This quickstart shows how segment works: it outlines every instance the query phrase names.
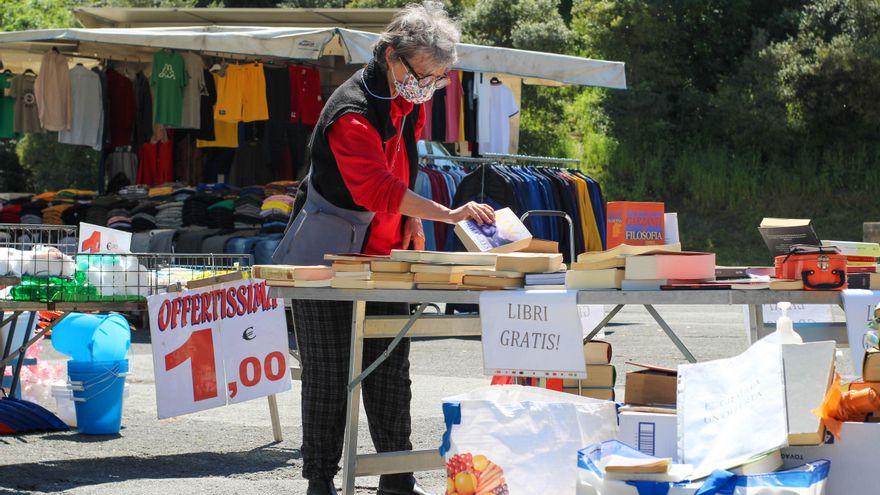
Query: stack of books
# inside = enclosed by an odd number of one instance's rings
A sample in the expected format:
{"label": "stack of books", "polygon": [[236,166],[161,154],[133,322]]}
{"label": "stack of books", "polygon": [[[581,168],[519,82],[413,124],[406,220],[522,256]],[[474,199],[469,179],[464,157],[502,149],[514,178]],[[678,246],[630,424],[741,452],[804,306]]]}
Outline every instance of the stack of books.
{"label": "stack of books", "polygon": [[652,290],[686,288],[703,288],[705,284],[715,282],[715,253],[687,252],[681,252],[654,252],[626,257],[625,266],[625,276],[620,287],[624,290]]}
{"label": "stack of books", "polygon": [[334,272],[331,267],[322,265],[316,266],[270,265],[257,265],[253,267],[253,273],[255,278],[266,280],[269,285],[276,286],[299,287],[330,287],[334,276]]}
{"label": "stack of books", "polygon": [[414,275],[411,271],[411,263],[403,261],[390,260],[392,259],[379,259],[371,261],[370,265],[371,275],[371,280],[375,289],[411,289],[415,288]]}
{"label": "stack of books", "polygon": [[370,289],[375,288],[372,278],[372,274],[370,267],[372,261],[387,259],[387,257],[377,256],[370,256],[358,254],[329,254],[324,256],[324,260],[332,262],[331,268],[335,271],[329,287],[341,289]]}
{"label": "stack of books", "polygon": [[[583,253],[578,256],[577,262],[572,263],[571,270],[566,274],[565,285],[567,289],[588,290],[597,290],[620,289],[625,276],[625,270],[627,259],[633,256],[654,253],[674,253],[681,252],[681,247],[679,243],[659,246],[637,246],[622,244],[606,251],[598,252]],[[713,278],[714,276],[714,262],[713,264]]]}
{"label": "stack of books", "polygon": [[459,290],[475,289],[479,287],[468,285],[464,280],[466,274],[475,273],[479,275],[489,270],[494,270],[496,255],[487,253],[470,253],[394,250],[385,266],[392,267],[391,262],[399,263],[394,268],[398,270],[404,269],[408,264],[408,273],[412,275],[412,283],[419,289],[446,290]]}
{"label": "stack of books", "polygon": [[561,254],[555,253],[510,253],[498,255],[493,270],[475,272],[471,270],[464,272],[464,284],[481,288],[495,289],[500,288],[522,288],[525,283],[525,277],[532,274],[552,274],[558,276],[561,270],[565,273]]}
{"label": "stack of books", "polygon": [[859,289],[880,290],[880,275],[877,270],[878,258],[880,258],[880,244],[868,242],[835,241],[830,240],[821,240],[822,246],[836,246],[847,259],[847,276],[848,288]]}
{"label": "stack of books", "polygon": [[616,381],[616,368],[611,364],[612,352],[612,347],[609,342],[598,340],[593,340],[584,345],[584,352],[588,379],[563,379],[563,392],[569,393],[602,400],[615,400],[614,386]]}

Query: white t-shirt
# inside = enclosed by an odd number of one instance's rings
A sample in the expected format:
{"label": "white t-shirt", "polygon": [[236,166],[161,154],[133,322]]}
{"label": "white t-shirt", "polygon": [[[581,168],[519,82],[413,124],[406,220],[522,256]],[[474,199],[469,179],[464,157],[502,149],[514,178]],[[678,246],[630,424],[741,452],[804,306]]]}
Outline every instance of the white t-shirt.
{"label": "white t-shirt", "polygon": [[101,150],[103,143],[103,99],[100,76],[82,65],[78,64],[69,72],[72,100],[72,116],[70,129],[59,131],[58,138],[59,143],[89,146],[97,150]]}
{"label": "white t-shirt", "polygon": [[480,136],[487,136],[488,139],[479,138],[481,153],[496,153],[505,154],[509,153],[510,143],[510,118],[516,115],[519,111],[511,89],[502,83],[488,85],[488,105],[480,105],[478,116],[485,112],[488,118],[488,128],[486,133]]}

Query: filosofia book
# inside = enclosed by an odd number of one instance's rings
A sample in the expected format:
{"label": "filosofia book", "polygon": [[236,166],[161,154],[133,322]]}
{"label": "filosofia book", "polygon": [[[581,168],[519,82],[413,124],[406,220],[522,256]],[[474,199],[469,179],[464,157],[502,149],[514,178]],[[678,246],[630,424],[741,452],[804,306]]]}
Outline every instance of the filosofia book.
{"label": "filosofia book", "polygon": [[468,251],[475,252],[484,252],[505,253],[518,251],[527,247],[533,236],[509,207],[495,211],[495,222],[491,224],[479,224],[473,220],[467,220],[456,223],[455,232]]}

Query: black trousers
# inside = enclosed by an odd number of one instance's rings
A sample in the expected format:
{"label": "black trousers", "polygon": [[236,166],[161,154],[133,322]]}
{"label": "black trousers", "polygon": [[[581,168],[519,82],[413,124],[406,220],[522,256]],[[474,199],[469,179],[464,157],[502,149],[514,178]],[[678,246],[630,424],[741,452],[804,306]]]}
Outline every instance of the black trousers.
{"label": "black trousers", "polygon": [[[301,449],[304,461],[303,477],[310,480],[330,480],[338,473],[345,432],[351,333],[352,303],[332,301],[292,301],[294,321],[302,364],[302,417],[303,443]],[[384,363],[362,382],[362,396],[372,440],[377,452],[412,450],[410,405],[412,396],[409,372],[409,339],[404,339]],[[396,303],[367,303],[367,315],[409,315],[409,305]],[[377,359],[388,346],[390,339],[365,339],[363,350],[364,368]]]}

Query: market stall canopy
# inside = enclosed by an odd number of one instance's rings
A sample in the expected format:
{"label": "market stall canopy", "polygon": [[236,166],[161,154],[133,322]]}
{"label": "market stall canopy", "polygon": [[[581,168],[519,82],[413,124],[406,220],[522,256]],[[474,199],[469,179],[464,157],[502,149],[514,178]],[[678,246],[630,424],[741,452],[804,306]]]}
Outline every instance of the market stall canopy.
{"label": "market stall canopy", "polygon": [[[370,59],[378,34],[341,28],[260,27],[208,25],[204,26],[141,28],[57,29],[0,33],[0,53],[5,66],[14,66],[19,62],[33,64],[52,46],[66,55],[85,58],[148,61],[156,49],[188,50],[219,55],[236,55],[257,58],[271,58],[301,60],[316,60],[325,55],[342,55],[350,64],[362,64]],[[453,67],[464,70],[503,74],[567,84],[625,89],[624,63],[603,61],[570,56],[466,44],[458,44],[459,60]]]}

